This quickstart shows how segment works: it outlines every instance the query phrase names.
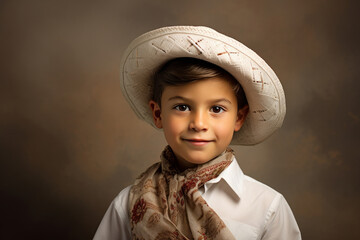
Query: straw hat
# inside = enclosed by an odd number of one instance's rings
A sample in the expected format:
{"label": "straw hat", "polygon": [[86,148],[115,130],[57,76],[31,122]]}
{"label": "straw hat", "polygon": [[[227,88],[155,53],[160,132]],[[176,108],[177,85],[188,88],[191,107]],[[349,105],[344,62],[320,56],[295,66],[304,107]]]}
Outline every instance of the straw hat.
{"label": "straw hat", "polygon": [[172,59],[182,57],[191,57],[207,61],[220,66],[234,76],[241,84],[245,92],[249,105],[249,112],[242,128],[234,134],[231,144],[240,145],[251,145],[256,144],[266,139],[277,129],[281,127],[286,110],[284,91],[280,82],[273,70],[254,52],[241,43],[210,28],[206,27],[184,26],[172,26],[154,30],[146,33],[133,40],[125,51],[121,64],[121,87],[123,94],[138,117],[155,127],[153,121],[152,114],[148,104],[152,97],[153,75],[163,64]]}

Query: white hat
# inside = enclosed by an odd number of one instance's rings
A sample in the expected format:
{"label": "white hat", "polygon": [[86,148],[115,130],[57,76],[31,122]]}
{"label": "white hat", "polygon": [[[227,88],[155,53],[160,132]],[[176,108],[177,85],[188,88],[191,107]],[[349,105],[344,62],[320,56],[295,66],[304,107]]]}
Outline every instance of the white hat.
{"label": "white hat", "polygon": [[183,57],[190,57],[208,61],[223,68],[239,81],[244,90],[249,106],[249,112],[242,128],[234,134],[231,144],[242,145],[251,145],[256,144],[266,139],[277,129],[281,127],[286,110],[284,91],[280,82],[273,70],[254,52],[241,43],[214,30],[207,27],[185,26],[173,26],[158,29],[145,33],[132,41],[124,53],[121,65],[121,89],[128,102],[139,118],[144,120],[155,127],[153,122],[152,113],[148,104],[152,97],[153,75],[163,64],[172,59]]}

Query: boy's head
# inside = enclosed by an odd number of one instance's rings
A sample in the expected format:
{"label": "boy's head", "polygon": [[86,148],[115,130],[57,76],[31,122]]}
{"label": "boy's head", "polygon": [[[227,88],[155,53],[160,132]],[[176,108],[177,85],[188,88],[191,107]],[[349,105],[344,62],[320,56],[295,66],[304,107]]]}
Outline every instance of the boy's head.
{"label": "boy's head", "polygon": [[[237,145],[253,145],[263,141],[282,125],[286,110],[284,93],[280,81],[270,67],[254,52],[239,42],[233,39],[206,27],[182,26],[174,26],[157,29],[146,33],[133,40],[124,53],[121,65],[121,88],[124,96],[138,117],[144,120],[153,126],[158,127],[153,117],[155,106],[164,112],[164,95],[168,94],[170,90],[185,88],[191,85],[195,87],[207,81],[220,83],[229,87],[236,100],[236,109],[240,110],[247,106],[249,110],[239,131],[234,132],[231,143]],[[149,107],[149,100],[152,100],[154,109]],[[187,110],[186,106],[178,106],[180,110]],[[195,59],[200,59],[200,69]],[[183,66],[187,64],[193,60],[194,64]],[[154,74],[159,82],[154,82]],[[212,96],[209,89],[207,96]],[[177,59],[183,59],[180,63]],[[219,81],[209,81],[215,79]],[[183,81],[187,84],[182,85]],[[221,108],[212,108],[217,110]]]}
{"label": "boy's head", "polygon": [[171,60],[167,63],[155,74],[154,81],[154,92],[153,99],[149,102],[153,115],[155,125],[159,128],[163,129],[166,140],[172,149],[178,161],[179,167],[183,169],[207,162],[225,151],[232,139],[234,132],[239,131],[244,121],[248,111],[248,107],[245,95],[239,82],[223,69],[213,64],[201,60],[190,58],[180,58]]}

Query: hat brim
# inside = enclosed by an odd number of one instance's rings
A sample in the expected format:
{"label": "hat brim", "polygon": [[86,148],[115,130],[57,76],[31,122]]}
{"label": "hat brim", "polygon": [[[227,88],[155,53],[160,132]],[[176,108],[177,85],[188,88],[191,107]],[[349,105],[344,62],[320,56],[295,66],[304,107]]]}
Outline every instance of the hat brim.
{"label": "hat brim", "polygon": [[125,52],[121,64],[121,89],[126,99],[139,118],[144,120],[155,127],[153,122],[152,113],[148,104],[152,97],[153,79],[154,74],[163,64],[172,59],[183,57],[191,57],[207,61],[222,67],[236,78],[243,88],[249,105],[249,112],[240,131],[234,133],[231,144],[240,145],[253,145],[261,142],[267,138],[276,130],[281,127],[286,112],[285,97],[281,83],[272,69],[254,52],[238,41],[206,27],[182,26],[174,26],[157,29],[146,33],[133,40]]}

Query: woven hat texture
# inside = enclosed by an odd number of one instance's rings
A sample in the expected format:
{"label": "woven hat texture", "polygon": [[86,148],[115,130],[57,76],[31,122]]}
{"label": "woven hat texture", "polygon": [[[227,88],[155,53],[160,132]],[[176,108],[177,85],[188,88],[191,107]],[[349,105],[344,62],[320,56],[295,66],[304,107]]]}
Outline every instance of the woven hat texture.
{"label": "woven hat texture", "polygon": [[146,33],[133,40],[125,51],[121,64],[121,89],[126,99],[139,118],[144,120],[155,127],[153,121],[152,114],[148,104],[152,97],[153,91],[153,75],[163,64],[172,59],[182,57],[191,57],[207,61],[220,66],[234,76],[241,84],[245,92],[249,105],[249,112],[242,128],[234,134],[231,144],[240,145],[253,145],[263,141],[282,125],[286,110],[284,91],[278,78],[274,72],[263,59],[258,56],[255,52],[236,40],[207,27],[185,26],[172,26],[154,30]]}

